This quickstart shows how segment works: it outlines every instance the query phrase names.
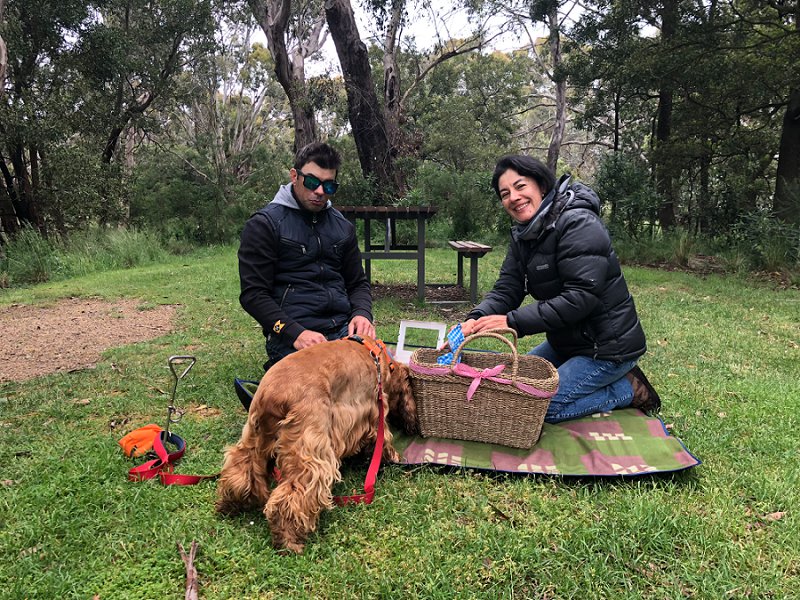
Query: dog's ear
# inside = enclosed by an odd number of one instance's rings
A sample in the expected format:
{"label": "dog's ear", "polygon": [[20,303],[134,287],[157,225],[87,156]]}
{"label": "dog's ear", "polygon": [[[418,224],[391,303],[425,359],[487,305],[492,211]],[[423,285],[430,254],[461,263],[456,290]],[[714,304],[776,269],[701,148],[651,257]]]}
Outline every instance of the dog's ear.
{"label": "dog's ear", "polygon": [[390,375],[387,379],[385,389],[389,406],[389,418],[391,422],[403,428],[405,432],[411,435],[419,434],[416,405],[411,384],[411,373],[409,367],[401,363],[394,361],[394,369],[390,371]]}

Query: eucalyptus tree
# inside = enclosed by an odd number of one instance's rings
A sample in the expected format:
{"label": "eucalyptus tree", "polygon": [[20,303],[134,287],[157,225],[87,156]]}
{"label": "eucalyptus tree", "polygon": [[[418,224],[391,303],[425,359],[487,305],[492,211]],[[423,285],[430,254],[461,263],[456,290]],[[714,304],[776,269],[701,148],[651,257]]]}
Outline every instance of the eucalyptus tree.
{"label": "eucalyptus tree", "polygon": [[[771,3],[727,1],[708,3],[652,4],[637,0],[612,2],[592,2],[575,32],[586,59],[573,52],[570,72],[574,82],[588,90],[584,125],[599,130],[613,119],[615,148],[647,156],[661,200],[658,219],[665,229],[679,222],[710,233],[720,232],[756,209],[777,210],[781,205],[777,194],[772,202],[776,173],[775,157],[779,154],[777,170],[785,165],[787,176],[777,181],[791,182],[797,169],[790,143],[798,139],[792,114],[792,91],[798,87],[798,71],[785,68],[799,59],[795,3]],[[786,194],[785,214],[791,214],[792,194]],[[777,143],[781,130],[788,151]],[[780,115],[791,115],[781,128]],[[641,125],[648,120],[652,123],[648,133]],[[635,140],[638,135],[647,142],[645,147]]]}
{"label": "eucalyptus tree", "polygon": [[240,187],[247,182],[255,170],[269,167],[254,164],[254,156],[260,148],[271,150],[291,148],[290,122],[292,117],[285,95],[274,74],[274,63],[271,55],[261,43],[252,41],[257,26],[251,15],[234,10],[233,16],[222,12],[217,14],[218,31],[216,48],[197,62],[192,70],[185,73],[179,83],[181,101],[162,115],[166,125],[161,134],[150,138],[159,151],[172,153],[202,185],[212,186],[223,204],[234,203]]}
{"label": "eucalyptus tree", "polygon": [[318,132],[315,117],[315,108],[310,101],[305,68],[306,61],[318,53],[326,39],[325,16],[321,0],[272,0],[246,0],[249,6],[265,34],[268,47],[273,59],[275,74],[287,97],[292,110],[295,136],[294,144],[296,149],[318,139]]}
{"label": "eucalyptus tree", "polygon": [[486,54],[477,53],[460,56],[441,65],[418,86],[416,93],[409,98],[406,110],[407,126],[420,133],[420,156],[424,161],[436,164],[456,173],[486,170],[492,165],[499,155],[507,153],[519,128],[519,116],[526,108],[530,87],[529,73],[531,60],[526,53],[504,53],[498,51]]}
{"label": "eucalyptus tree", "polygon": [[45,234],[51,227],[63,232],[98,219],[105,221],[124,216],[124,151],[130,145],[119,142],[135,128],[155,127],[153,115],[174,100],[175,80],[197,53],[203,53],[214,37],[209,0],[7,0],[2,32],[9,49],[9,85],[0,105],[0,133],[4,142],[0,162],[5,192],[14,208],[14,219],[36,225]]}
{"label": "eucalyptus tree", "polygon": [[[437,8],[429,0],[371,0],[365,3],[372,25],[369,34],[381,51],[378,80],[382,77],[386,128],[392,156],[411,159],[419,145],[415,140],[426,132],[418,130],[411,131],[403,124],[408,122],[407,105],[427,79],[446,63],[465,55],[480,53],[501,32],[503,28],[489,29],[486,17],[479,7],[452,5]],[[470,30],[461,37],[452,37],[447,24],[454,16],[469,17]],[[424,41],[428,47],[420,48],[415,38],[405,34],[407,26],[415,23],[425,23],[427,31],[432,32]],[[398,195],[403,195],[407,173],[395,168],[394,177]]]}
{"label": "eucalyptus tree", "polygon": [[[568,84],[563,64],[562,47],[563,39],[568,33],[568,26],[579,3],[572,0],[521,0],[508,2],[490,2],[496,11],[506,16],[510,26],[528,43],[524,46],[532,59],[532,85],[530,91],[530,104],[528,113],[537,120],[530,130],[521,132],[521,136],[539,138],[544,133],[549,133],[546,162],[552,170],[556,170],[561,148],[565,140],[568,115]],[[545,36],[536,35],[544,30]]]}
{"label": "eucalyptus tree", "polygon": [[147,115],[170,105],[174,100],[179,75],[212,49],[214,29],[211,0],[109,0],[99,11],[99,18],[87,28],[79,46],[82,70],[86,75],[89,85],[85,93],[96,103],[94,108],[104,113],[106,128],[102,157],[104,162],[111,162],[118,150],[120,139],[132,124],[145,123]]}
{"label": "eucalyptus tree", "polygon": [[[7,65],[7,46],[1,34],[0,36],[0,95],[2,95],[5,87],[5,77]],[[3,22],[5,7],[5,0],[0,0],[0,23]]]}
{"label": "eucalyptus tree", "polygon": [[71,133],[68,123],[71,114],[73,97],[68,91],[74,79],[67,63],[74,54],[74,40],[80,36],[84,22],[90,18],[90,7],[82,0],[7,0],[3,19],[0,23],[0,34],[8,47],[8,64],[6,77],[2,82],[4,93],[0,98],[0,163],[3,224],[5,230],[12,233],[22,224],[29,224],[45,231],[45,207],[41,205],[42,186],[48,184],[48,178],[41,175],[41,159],[53,145],[63,142]]}
{"label": "eucalyptus tree", "polygon": [[788,92],[785,97],[786,106],[783,118],[776,177],[774,212],[780,219],[800,227],[800,74],[796,68],[797,62],[800,58],[800,1],[791,1],[775,0],[766,3],[775,13],[785,43],[781,45],[782,55],[786,57],[786,64],[794,65],[794,69],[788,69],[789,80],[787,84]]}

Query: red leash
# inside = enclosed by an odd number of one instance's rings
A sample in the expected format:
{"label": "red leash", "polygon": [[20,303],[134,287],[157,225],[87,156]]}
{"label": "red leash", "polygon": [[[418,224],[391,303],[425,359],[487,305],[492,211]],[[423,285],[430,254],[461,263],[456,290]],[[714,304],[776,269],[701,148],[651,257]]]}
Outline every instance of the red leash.
{"label": "red leash", "polygon": [[385,417],[384,413],[380,359],[381,352],[386,356],[391,368],[391,360],[385,347],[381,340],[376,340],[374,344],[369,340],[357,335],[352,335],[347,338],[360,343],[368,349],[376,365],[378,382],[377,399],[379,410],[379,421],[376,442],[365,479],[364,488],[364,493],[342,496],[333,496],[333,502],[340,507],[349,504],[371,504],[375,494],[375,485],[382,457],[385,430],[384,425]]}
{"label": "red leash", "polygon": [[[379,407],[379,421],[376,441],[371,460],[367,472],[364,485],[364,493],[347,496],[334,496],[333,500],[336,505],[343,506],[350,503],[355,504],[362,503],[367,504],[371,504],[374,498],[375,490],[375,485],[382,457],[384,436],[384,412],[382,394],[382,388],[380,380],[380,370],[379,375],[378,392],[377,396]],[[378,370],[380,366],[378,362]]]}
{"label": "red leash", "polygon": [[[192,485],[204,480],[216,478],[218,474],[204,476],[200,475],[183,475],[174,473],[174,464],[184,455],[186,448],[186,443],[181,437],[174,433],[163,431],[154,438],[153,448],[158,458],[129,469],[128,476],[129,481],[142,481],[158,477],[163,485]],[[177,449],[171,453],[167,451],[164,442],[166,437],[166,442],[174,445]]]}

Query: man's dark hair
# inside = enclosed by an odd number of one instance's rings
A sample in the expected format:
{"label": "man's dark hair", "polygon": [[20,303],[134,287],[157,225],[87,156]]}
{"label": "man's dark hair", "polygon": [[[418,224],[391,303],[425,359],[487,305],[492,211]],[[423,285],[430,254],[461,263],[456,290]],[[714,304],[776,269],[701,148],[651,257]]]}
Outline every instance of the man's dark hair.
{"label": "man's dark hair", "polygon": [[313,162],[323,169],[332,169],[338,172],[341,162],[340,156],[336,150],[328,144],[320,142],[312,142],[299,150],[295,157],[294,168],[299,170],[308,163]]}
{"label": "man's dark hair", "polygon": [[546,196],[555,185],[555,176],[552,172],[545,164],[538,160],[526,155],[507,155],[500,158],[497,163],[492,178],[492,186],[498,197],[500,196],[499,187],[499,179],[507,170],[512,169],[521,175],[534,179],[539,187],[543,197]]}

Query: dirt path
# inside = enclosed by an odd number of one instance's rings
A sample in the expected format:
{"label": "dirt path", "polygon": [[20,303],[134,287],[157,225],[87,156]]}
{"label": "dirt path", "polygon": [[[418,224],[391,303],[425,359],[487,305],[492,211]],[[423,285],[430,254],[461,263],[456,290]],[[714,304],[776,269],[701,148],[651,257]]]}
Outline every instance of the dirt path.
{"label": "dirt path", "polygon": [[128,299],[111,302],[97,299],[71,298],[47,306],[13,305],[0,309],[0,382],[23,381],[39,376],[60,371],[64,372],[93,367],[105,349],[147,340],[169,333],[173,328],[172,322],[176,307],[171,305],[159,305],[152,308],[141,301]]}

